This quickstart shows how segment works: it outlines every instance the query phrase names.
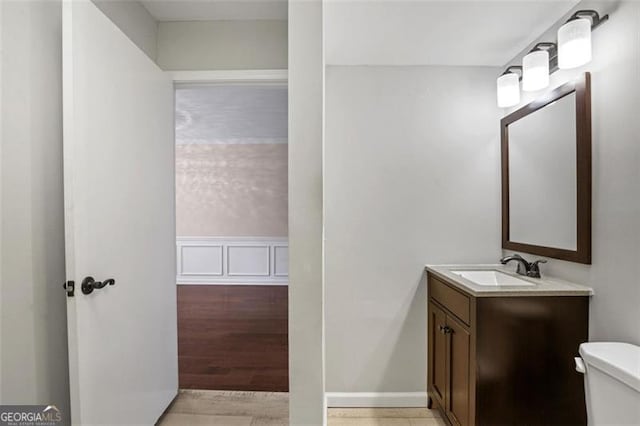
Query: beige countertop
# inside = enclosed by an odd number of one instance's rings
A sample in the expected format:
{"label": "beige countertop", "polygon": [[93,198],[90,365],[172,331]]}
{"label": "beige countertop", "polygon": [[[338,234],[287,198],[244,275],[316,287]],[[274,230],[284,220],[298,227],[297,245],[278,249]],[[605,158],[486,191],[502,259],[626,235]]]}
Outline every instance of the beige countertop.
{"label": "beige countertop", "polygon": [[[476,297],[521,296],[591,296],[595,293],[591,288],[564,280],[548,277],[543,274],[542,278],[531,278],[519,275],[509,268],[502,265],[485,265],[426,265],[426,270],[441,280],[463,291]],[[532,283],[536,286],[487,286],[479,285],[451,271],[490,271],[494,270]]]}

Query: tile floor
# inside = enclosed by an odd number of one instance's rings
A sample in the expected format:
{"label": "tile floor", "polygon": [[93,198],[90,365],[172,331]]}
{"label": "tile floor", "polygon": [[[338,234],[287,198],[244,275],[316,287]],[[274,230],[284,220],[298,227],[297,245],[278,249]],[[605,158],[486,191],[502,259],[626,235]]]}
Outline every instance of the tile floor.
{"label": "tile floor", "polygon": [[328,426],[444,426],[447,424],[440,418],[440,414],[435,410],[430,410],[426,408],[329,408],[327,422]]}
{"label": "tile floor", "polygon": [[[232,426],[288,426],[288,393],[212,391],[182,390],[160,421],[159,426],[192,426],[209,425]],[[328,426],[444,426],[445,422],[440,417],[437,411],[424,408],[330,408],[328,412]]]}

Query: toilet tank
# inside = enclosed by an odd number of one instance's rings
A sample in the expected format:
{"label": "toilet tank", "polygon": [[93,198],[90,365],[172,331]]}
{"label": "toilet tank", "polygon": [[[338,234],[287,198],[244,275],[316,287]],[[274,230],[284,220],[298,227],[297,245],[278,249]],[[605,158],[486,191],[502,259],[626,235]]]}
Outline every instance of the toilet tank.
{"label": "toilet tank", "polygon": [[581,343],[579,351],[581,358],[576,359],[577,369],[585,374],[584,380],[588,420],[589,426],[620,425],[640,425],[640,347],[628,343],[608,342]]}

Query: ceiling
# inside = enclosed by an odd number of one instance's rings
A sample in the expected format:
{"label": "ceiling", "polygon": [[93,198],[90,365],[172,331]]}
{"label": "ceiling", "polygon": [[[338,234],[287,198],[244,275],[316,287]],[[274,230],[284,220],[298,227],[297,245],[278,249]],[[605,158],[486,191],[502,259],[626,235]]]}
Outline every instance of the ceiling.
{"label": "ceiling", "polygon": [[502,66],[519,53],[577,4],[579,0],[539,0],[535,1],[515,0],[445,0],[325,0],[324,14],[325,34],[325,56],[327,65],[457,65]]}
{"label": "ceiling", "polygon": [[287,20],[287,0],[141,0],[142,4],[157,21],[196,21],[219,20]]}
{"label": "ceiling", "polygon": [[[324,0],[325,61],[329,65],[451,65],[502,66],[523,50],[577,4],[580,0]],[[144,6],[157,21],[231,20],[287,20],[287,0],[141,0]]]}

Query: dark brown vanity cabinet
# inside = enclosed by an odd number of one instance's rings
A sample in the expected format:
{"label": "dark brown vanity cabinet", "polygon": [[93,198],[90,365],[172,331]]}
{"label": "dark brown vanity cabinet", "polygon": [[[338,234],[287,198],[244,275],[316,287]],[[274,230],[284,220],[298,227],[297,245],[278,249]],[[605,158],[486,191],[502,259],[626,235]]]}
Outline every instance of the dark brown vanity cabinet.
{"label": "dark brown vanity cabinet", "polygon": [[429,335],[430,341],[429,347],[433,349],[429,373],[432,378],[434,396],[440,405],[455,424],[468,424],[469,412],[469,365],[470,333],[468,329],[453,316],[440,309],[435,303],[430,303],[429,307],[430,317]]}
{"label": "dark brown vanity cabinet", "polygon": [[586,424],[586,412],[582,376],[574,370],[574,358],[578,353],[579,344],[588,340],[588,296],[552,296],[530,295],[477,297],[429,273],[427,334],[428,346],[428,392],[432,406],[440,410],[450,425],[518,425]]}

